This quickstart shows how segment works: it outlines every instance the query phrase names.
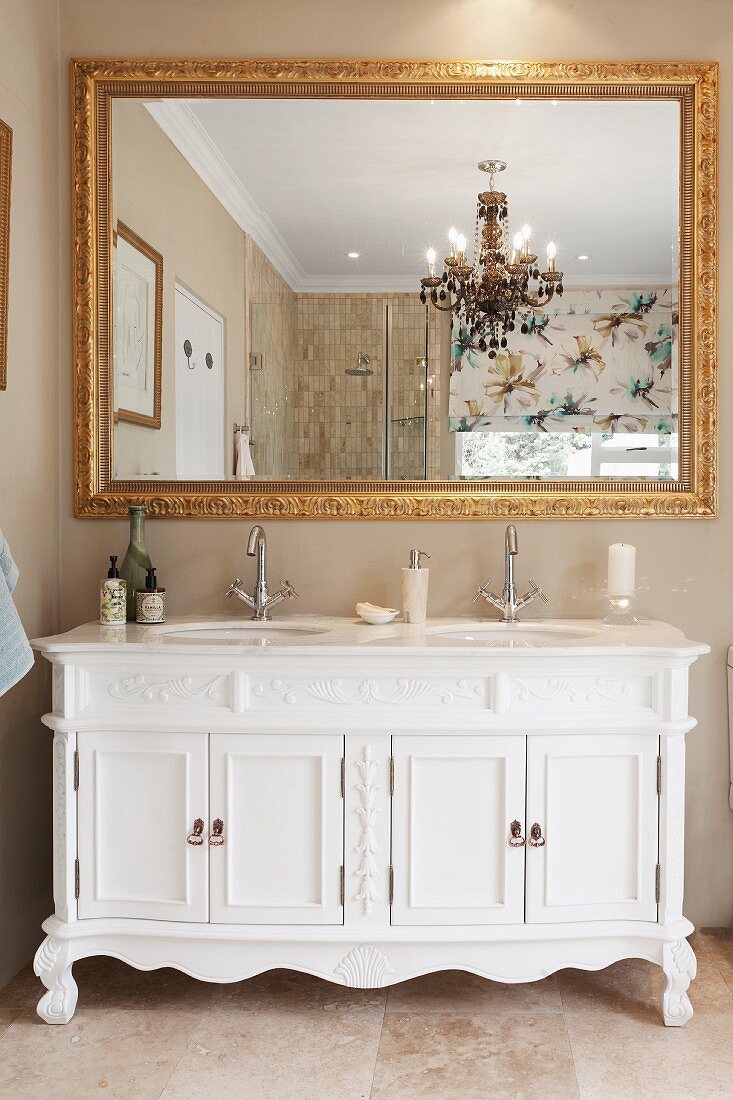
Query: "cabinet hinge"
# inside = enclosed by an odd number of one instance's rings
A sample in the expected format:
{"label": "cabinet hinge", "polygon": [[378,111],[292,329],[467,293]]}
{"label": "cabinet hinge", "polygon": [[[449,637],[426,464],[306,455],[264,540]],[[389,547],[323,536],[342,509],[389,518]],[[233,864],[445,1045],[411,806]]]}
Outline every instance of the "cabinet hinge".
{"label": "cabinet hinge", "polygon": [[78,792],[79,786],[79,754],[78,750],[74,750],[73,768],[74,790]]}
{"label": "cabinet hinge", "polygon": [[392,796],[394,793],[395,765],[394,756],[390,756],[390,795]]}
{"label": "cabinet hinge", "polygon": [[655,881],[655,898],[657,905],[660,901],[661,893],[661,871],[660,864],[656,864]]}
{"label": "cabinet hinge", "polygon": [[345,866],[341,865],[340,870],[340,903],[343,908],[345,901],[345,890],[344,871],[344,867]]}
{"label": "cabinet hinge", "polygon": [[662,761],[661,756],[657,756],[656,775],[656,780],[657,794],[661,796],[662,774]]}
{"label": "cabinet hinge", "polygon": [[391,906],[394,902],[394,869],[391,864],[389,867],[389,903]]}
{"label": "cabinet hinge", "polygon": [[75,898],[78,899],[80,895],[80,870],[79,861],[78,857],[75,861],[74,868]]}
{"label": "cabinet hinge", "polygon": [[345,797],[346,769],[346,765],[345,758],[341,758],[341,773],[340,777],[341,793],[341,797],[344,798]]}

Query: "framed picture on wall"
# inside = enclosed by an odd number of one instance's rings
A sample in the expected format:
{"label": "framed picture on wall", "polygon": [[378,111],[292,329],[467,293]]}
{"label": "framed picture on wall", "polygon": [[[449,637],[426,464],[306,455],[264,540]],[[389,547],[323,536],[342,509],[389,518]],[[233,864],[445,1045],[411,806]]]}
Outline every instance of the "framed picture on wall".
{"label": "framed picture on wall", "polygon": [[114,308],[115,312],[114,339],[114,410],[117,419],[160,430],[161,423],[163,256],[126,225],[118,221],[114,239]]}
{"label": "framed picture on wall", "polygon": [[11,184],[12,129],[0,119],[0,391],[7,387],[7,339],[8,317],[9,272],[10,216]]}

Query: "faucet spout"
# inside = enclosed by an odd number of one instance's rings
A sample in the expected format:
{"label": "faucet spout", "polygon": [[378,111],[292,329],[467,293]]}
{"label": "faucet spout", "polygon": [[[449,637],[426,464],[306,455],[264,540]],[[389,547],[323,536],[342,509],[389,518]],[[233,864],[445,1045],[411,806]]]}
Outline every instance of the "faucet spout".
{"label": "faucet spout", "polygon": [[266,545],[266,538],[264,530],[262,526],[258,524],[251,529],[248,540],[247,549],[247,555],[251,557],[255,556],[259,544]]}
{"label": "faucet spout", "polygon": [[505,534],[505,553],[508,555],[514,556],[518,554],[518,545],[516,527],[513,525],[508,525]]}

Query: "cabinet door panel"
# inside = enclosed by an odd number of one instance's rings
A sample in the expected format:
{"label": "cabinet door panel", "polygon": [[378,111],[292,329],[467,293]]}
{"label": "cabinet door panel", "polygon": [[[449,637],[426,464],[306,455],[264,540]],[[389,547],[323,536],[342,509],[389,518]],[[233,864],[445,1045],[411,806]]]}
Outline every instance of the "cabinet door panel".
{"label": "cabinet door panel", "polygon": [[224,820],[224,845],[211,849],[211,912],[214,923],[284,923],[333,924],[342,922],[341,869],[343,862],[343,800],[341,794],[341,764],[344,746],[343,737],[335,735],[307,736],[214,734],[211,740],[211,814]]}
{"label": "cabinet door panel", "polygon": [[536,821],[541,825],[546,842],[544,848],[527,847],[527,922],[536,923],[617,919],[657,920],[655,889],[658,846],[658,802],[656,784],[658,738],[647,735],[623,734],[599,735],[529,736],[528,746],[527,829]]}
{"label": "cabinet door panel", "polygon": [[525,737],[462,736],[400,736],[392,739],[395,764],[395,787],[393,799],[393,858],[394,878],[393,925],[522,923],[524,916],[524,849],[508,847],[511,820],[524,821]]}
{"label": "cabinet door panel", "polygon": [[90,732],[81,731],[78,736],[80,782],[78,794],[79,918],[117,916],[202,922],[208,920],[208,856],[206,846],[193,847],[185,841],[197,816],[206,821],[208,809],[208,738],[207,734]]}

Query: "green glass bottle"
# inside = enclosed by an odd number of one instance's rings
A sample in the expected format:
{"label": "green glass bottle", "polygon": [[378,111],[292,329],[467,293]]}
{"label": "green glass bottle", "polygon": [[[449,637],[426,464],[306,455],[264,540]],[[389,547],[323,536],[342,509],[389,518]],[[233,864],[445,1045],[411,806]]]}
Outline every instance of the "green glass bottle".
{"label": "green glass bottle", "polygon": [[145,544],[145,530],[144,530],[146,510],[143,506],[129,507],[130,527],[130,540],[119,575],[127,582],[126,605],[126,615],[127,621],[135,622],[136,616],[135,592],[137,588],[145,589],[147,572],[153,566]]}

